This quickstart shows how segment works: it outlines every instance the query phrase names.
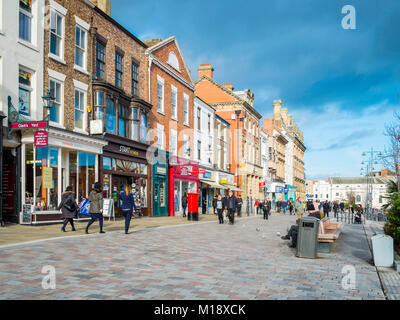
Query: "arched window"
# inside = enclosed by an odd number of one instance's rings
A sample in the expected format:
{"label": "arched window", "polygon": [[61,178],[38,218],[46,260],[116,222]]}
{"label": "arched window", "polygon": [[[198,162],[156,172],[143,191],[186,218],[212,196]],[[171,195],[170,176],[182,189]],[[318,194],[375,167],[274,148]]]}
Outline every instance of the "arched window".
{"label": "arched window", "polygon": [[356,202],[361,202],[361,197],[362,196],[358,195],[356,197]]}
{"label": "arched window", "polygon": [[179,63],[177,58],[174,52],[172,50],[169,54],[168,59],[168,64],[169,64],[177,70],[179,71]]}
{"label": "arched window", "polygon": [[116,133],[116,114],[115,105],[113,101],[114,100],[108,99],[107,103],[106,112],[106,132],[114,134]]}

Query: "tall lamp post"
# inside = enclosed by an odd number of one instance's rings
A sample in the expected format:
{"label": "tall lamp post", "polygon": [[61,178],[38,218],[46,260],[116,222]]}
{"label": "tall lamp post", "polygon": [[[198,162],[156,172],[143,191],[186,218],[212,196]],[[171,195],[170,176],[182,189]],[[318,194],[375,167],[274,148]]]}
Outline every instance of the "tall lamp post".
{"label": "tall lamp post", "polygon": [[362,154],[363,157],[369,157],[364,161],[362,161],[361,165],[365,165],[366,166],[361,168],[361,172],[362,176],[365,172],[367,179],[367,190],[366,205],[366,209],[367,211],[371,209],[372,207],[372,200],[373,182],[373,178],[370,174],[375,170],[374,165],[374,164],[378,164],[378,161],[382,154],[380,151],[373,150],[372,146],[370,151],[364,151]]}

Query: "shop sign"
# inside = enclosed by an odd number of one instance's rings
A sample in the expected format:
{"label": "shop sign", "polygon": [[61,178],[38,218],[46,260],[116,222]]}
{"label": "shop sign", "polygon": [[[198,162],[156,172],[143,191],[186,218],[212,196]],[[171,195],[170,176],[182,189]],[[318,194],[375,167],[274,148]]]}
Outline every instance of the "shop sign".
{"label": "shop sign", "polygon": [[275,192],[279,193],[283,193],[284,188],[276,186],[275,188]]}
{"label": "shop sign", "polygon": [[90,133],[93,134],[102,134],[103,132],[103,124],[102,120],[91,120],[90,123]]}
{"label": "shop sign", "polygon": [[43,188],[51,189],[53,187],[52,183],[53,179],[52,178],[53,168],[49,167],[43,167]]}
{"label": "shop sign", "polygon": [[44,147],[48,146],[48,133],[45,131],[41,130],[36,132],[35,131],[34,138],[34,146],[37,147]]}
{"label": "shop sign", "polygon": [[135,151],[136,150],[131,150],[131,148],[129,147],[124,146],[120,146],[120,150],[119,148],[120,152],[121,152],[133,155],[134,156],[139,156],[139,152]]}
{"label": "shop sign", "polygon": [[[202,174],[204,179],[212,179],[212,172],[210,171],[203,170],[199,170],[199,173]],[[205,172],[202,172],[203,171]]]}
{"label": "shop sign", "polygon": [[39,128],[43,128],[47,127],[47,122],[42,121],[40,122],[34,122],[16,123],[11,123],[10,125],[11,129],[22,129]]}
{"label": "shop sign", "polygon": [[157,166],[156,169],[156,174],[161,174],[165,175],[166,173],[166,168],[164,167]]}
{"label": "shop sign", "polygon": [[259,188],[265,188],[266,187],[266,183],[265,182],[261,182],[260,184],[259,182]]}

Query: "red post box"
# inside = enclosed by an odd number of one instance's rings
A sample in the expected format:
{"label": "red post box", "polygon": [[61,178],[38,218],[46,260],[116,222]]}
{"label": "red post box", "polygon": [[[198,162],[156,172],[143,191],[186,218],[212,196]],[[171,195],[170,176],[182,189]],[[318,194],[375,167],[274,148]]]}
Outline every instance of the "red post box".
{"label": "red post box", "polygon": [[197,193],[188,193],[188,220],[198,221],[199,220],[198,209],[198,200],[199,194]]}

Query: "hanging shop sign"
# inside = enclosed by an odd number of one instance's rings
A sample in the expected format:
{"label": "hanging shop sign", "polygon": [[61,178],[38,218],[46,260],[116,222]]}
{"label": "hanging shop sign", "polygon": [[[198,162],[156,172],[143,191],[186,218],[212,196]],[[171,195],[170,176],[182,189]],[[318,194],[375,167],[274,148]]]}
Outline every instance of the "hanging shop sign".
{"label": "hanging shop sign", "polygon": [[44,147],[48,146],[48,134],[47,132],[43,130],[38,130],[40,131],[36,131],[34,135],[34,146],[37,147]]}
{"label": "hanging shop sign", "polygon": [[259,188],[265,188],[266,187],[266,183],[265,182],[261,182],[260,184],[259,182]]}

